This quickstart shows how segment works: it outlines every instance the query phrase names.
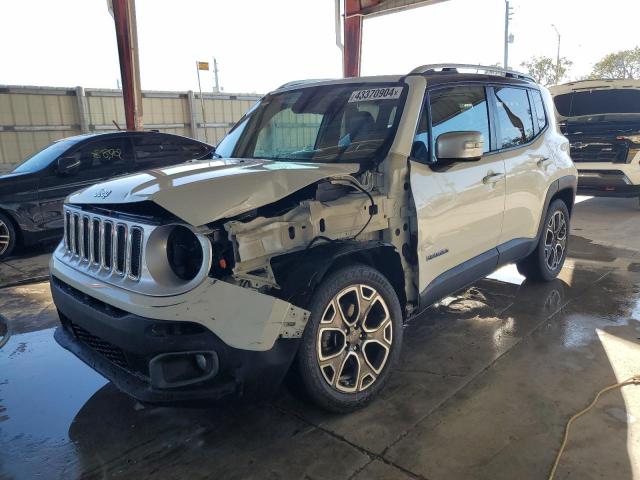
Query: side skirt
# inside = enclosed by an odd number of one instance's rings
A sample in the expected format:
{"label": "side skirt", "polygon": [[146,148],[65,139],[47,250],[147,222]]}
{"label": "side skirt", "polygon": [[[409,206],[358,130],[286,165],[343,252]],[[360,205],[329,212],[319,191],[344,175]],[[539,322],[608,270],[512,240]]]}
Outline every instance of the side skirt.
{"label": "side skirt", "polygon": [[419,313],[436,302],[447,296],[465,288],[490,274],[502,266],[511,263],[527,256],[534,250],[538,241],[538,237],[531,239],[514,239],[475,257],[453,268],[437,277],[421,292]]}

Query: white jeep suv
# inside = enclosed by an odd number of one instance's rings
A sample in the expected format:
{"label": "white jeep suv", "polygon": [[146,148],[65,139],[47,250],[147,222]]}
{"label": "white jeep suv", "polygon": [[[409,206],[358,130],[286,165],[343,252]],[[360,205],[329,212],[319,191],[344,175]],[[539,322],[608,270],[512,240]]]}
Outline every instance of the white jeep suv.
{"label": "white jeep suv", "polygon": [[578,81],[551,87],[561,132],[570,140],[570,154],[579,171],[578,193],[593,196],[640,197],[640,80],[602,80]]}
{"label": "white jeep suv", "polygon": [[565,259],[577,179],[567,140],[557,130],[550,93],[522,74],[489,67],[430,64],[404,75],[290,83],[267,95],[246,113],[217,148],[218,158],[151,170],[92,186],[68,197],[65,207],[66,235],[51,259],[51,286],[62,324],[56,333],[57,341],[131,395],[145,402],[162,403],[219,399],[231,394],[247,398],[272,393],[290,368],[295,369],[310,398],[328,410],[345,412],[366,404],[383,388],[400,356],[404,324],[435,302],[513,261],[527,278],[553,280]]}

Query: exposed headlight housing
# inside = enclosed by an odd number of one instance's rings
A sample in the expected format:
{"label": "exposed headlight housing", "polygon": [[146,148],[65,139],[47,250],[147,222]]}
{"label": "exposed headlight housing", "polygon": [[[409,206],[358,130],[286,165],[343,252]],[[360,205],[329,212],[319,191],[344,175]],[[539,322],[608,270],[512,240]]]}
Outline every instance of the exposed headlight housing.
{"label": "exposed headlight housing", "polygon": [[187,281],[193,280],[202,268],[204,257],[203,249],[201,243],[196,235],[187,227],[180,225],[176,225],[172,229],[167,238],[166,254],[169,265],[176,276],[182,280]]}

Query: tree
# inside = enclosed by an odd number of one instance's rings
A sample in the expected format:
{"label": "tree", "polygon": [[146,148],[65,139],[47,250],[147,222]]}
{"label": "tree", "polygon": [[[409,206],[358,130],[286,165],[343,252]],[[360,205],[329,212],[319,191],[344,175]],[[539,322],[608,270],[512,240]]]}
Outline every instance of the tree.
{"label": "tree", "polygon": [[533,56],[528,60],[521,63],[521,66],[525,68],[528,72],[537,82],[546,86],[559,83],[566,75],[573,62],[564,57],[560,57],[560,64],[556,66],[556,61],[552,58],[544,56]]}
{"label": "tree", "polygon": [[640,46],[633,49],[620,51],[613,53],[607,55],[594,65],[593,72],[588,76],[592,78],[621,79],[640,79]]}

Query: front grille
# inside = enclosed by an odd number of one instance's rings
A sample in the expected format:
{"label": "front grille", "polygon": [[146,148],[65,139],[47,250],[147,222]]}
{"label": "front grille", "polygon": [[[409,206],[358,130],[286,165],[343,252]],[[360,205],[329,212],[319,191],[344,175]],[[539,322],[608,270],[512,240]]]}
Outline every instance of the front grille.
{"label": "front grille", "polygon": [[82,258],[85,260],[89,260],[90,240],[89,230],[90,220],[86,216],[82,218]]}
{"label": "front grille", "polygon": [[601,143],[597,142],[592,144],[571,143],[570,155],[574,162],[596,162],[619,163],[626,163],[629,148],[624,142],[614,143]]}
{"label": "front grille", "polygon": [[143,247],[143,235],[144,229],[138,225],[132,225],[114,221],[99,215],[83,213],[65,207],[64,224],[65,228],[64,239],[66,251],[86,266],[105,270],[121,277],[127,277],[133,280],[138,280],[141,273],[141,262]]}
{"label": "front grille", "polygon": [[76,338],[112,363],[120,367],[129,370],[129,365],[122,349],[92,334],[78,325],[69,321],[69,325]]}
{"label": "front grille", "polygon": [[129,264],[130,275],[136,278],[140,276],[141,265],[142,243],[142,229],[135,227],[131,229],[131,251],[129,256],[130,258],[130,266]]}
{"label": "front grille", "polygon": [[113,251],[112,247],[113,237],[113,223],[106,221],[108,222],[104,222],[104,228],[103,243],[101,249],[103,257],[103,261],[102,263],[104,268],[111,270],[112,264],[112,255]]}

